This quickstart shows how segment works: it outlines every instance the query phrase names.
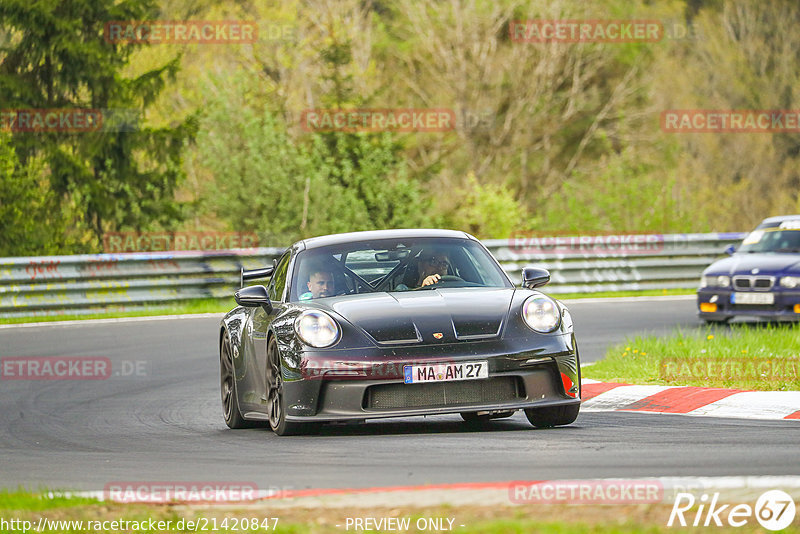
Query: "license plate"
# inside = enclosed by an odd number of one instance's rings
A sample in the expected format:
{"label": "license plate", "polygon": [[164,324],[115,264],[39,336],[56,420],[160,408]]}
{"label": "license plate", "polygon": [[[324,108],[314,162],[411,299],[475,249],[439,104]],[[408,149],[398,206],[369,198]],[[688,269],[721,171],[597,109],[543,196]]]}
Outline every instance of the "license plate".
{"label": "license plate", "polygon": [[731,304],[738,304],[763,305],[770,305],[774,304],[774,293],[755,293],[735,292],[731,294]]}
{"label": "license plate", "polygon": [[488,361],[475,361],[473,362],[447,363],[436,363],[420,365],[408,365],[404,366],[404,383],[409,384],[415,383],[483,379],[488,378]]}

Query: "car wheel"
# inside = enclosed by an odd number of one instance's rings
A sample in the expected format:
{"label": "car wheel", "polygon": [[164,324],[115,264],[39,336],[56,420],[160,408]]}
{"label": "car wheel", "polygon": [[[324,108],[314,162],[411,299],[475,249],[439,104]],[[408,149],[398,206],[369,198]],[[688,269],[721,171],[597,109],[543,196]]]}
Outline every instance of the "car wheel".
{"label": "car wheel", "polygon": [[220,347],[220,376],[221,398],[224,418],[227,426],[232,429],[239,429],[255,426],[243,418],[240,411],[237,398],[233,360],[233,352],[229,336],[226,330],[224,334]]}
{"label": "car wheel", "polygon": [[525,409],[526,417],[533,426],[539,428],[550,428],[556,426],[568,425],[574,422],[579,414],[580,406],[579,404],[572,405],[538,408]]}
{"label": "car wheel", "polygon": [[283,388],[283,381],[282,368],[280,358],[280,354],[277,343],[274,337],[271,337],[268,344],[267,355],[267,373],[266,373],[269,422],[271,429],[279,436],[285,436],[301,434],[305,429],[303,423],[296,423],[287,421],[286,416],[286,409],[285,398]]}
{"label": "car wheel", "polygon": [[510,417],[516,412],[513,410],[489,413],[475,412],[461,412],[460,414],[465,423],[472,424],[482,424],[494,419],[498,419]]}

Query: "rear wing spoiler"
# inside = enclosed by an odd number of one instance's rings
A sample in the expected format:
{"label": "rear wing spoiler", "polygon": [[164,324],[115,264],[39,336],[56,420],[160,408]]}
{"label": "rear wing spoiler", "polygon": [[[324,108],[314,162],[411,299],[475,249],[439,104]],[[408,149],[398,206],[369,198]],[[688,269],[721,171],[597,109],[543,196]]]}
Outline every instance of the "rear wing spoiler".
{"label": "rear wing spoiler", "polygon": [[274,268],[273,266],[259,269],[248,270],[244,270],[244,267],[240,268],[240,288],[244,287],[244,282],[258,279],[267,278],[273,274]]}

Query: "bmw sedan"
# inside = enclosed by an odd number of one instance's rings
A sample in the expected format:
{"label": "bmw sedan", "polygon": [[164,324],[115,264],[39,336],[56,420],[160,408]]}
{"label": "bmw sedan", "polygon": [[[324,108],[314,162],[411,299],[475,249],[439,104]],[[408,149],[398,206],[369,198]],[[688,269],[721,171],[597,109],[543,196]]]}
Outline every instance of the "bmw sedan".
{"label": "bmw sedan", "polygon": [[793,321],[800,319],[800,215],[767,218],[745,238],[738,250],[731,247],[727,250],[731,257],[717,261],[704,270],[697,294],[699,316],[708,323],[726,322],[737,316],[752,316],[768,320]]}

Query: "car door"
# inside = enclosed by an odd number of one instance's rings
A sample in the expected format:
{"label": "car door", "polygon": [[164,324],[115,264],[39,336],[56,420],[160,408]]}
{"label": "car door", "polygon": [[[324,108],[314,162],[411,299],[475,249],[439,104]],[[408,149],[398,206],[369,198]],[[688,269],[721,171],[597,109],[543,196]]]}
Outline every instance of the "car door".
{"label": "car door", "polygon": [[256,387],[260,394],[258,402],[262,409],[266,406],[267,394],[266,378],[265,374],[267,363],[267,335],[270,325],[275,317],[282,313],[285,307],[287,278],[288,270],[291,260],[291,251],[287,251],[278,261],[275,270],[267,287],[267,291],[272,302],[272,310],[269,314],[261,307],[255,309],[252,321],[252,336],[255,355],[253,375],[258,381]]}

